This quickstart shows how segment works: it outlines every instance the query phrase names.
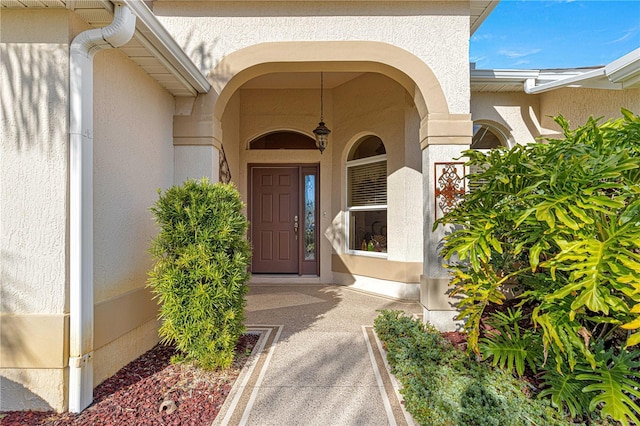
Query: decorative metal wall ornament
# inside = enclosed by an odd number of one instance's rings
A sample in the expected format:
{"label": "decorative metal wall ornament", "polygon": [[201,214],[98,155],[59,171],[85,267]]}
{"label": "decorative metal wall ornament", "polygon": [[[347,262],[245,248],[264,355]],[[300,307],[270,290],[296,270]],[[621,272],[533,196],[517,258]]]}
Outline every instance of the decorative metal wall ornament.
{"label": "decorative metal wall ornament", "polygon": [[328,135],[332,132],[325,125],[323,117],[323,74],[321,71],[320,102],[320,108],[321,106],[320,115],[320,121],[318,127],[312,131],[316,137],[316,145],[322,155],[327,145],[328,139]]}
{"label": "decorative metal wall ornament", "polygon": [[466,191],[465,182],[465,162],[437,162],[434,164],[435,178],[434,184],[435,204],[435,216],[436,220],[443,215],[447,213],[454,208],[457,204],[461,202]]}

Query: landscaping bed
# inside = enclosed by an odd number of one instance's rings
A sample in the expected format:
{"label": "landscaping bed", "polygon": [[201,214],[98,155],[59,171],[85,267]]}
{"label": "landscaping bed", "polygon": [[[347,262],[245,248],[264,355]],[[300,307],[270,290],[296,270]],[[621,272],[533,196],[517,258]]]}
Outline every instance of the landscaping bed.
{"label": "landscaping bed", "polygon": [[[527,381],[514,378],[510,373],[476,361],[468,356],[434,329],[397,311],[384,311],[375,321],[375,328],[387,351],[387,358],[394,374],[401,383],[405,407],[419,424],[448,426],[467,425],[515,426],[530,425],[566,425],[573,424],[547,402],[533,397],[532,385]],[[451,333],[448,337],[460,343],[461,333]]]}
{"label": "landscaping bed", "polygon": [[150,425],[192,425],[211,424],[218,413],[253,348],[258,340],[258,335],[242,335],[235,349],[236,357],[230,369],[224,370],[205,371],[186,363],[172,365],[169,360],[177,351],[171,346],[158,345],[124,367],[94,389],[94,403],[80,414],[26,411],[6,412],[0,413],[0,422],[3,426],[46,425],[130,425],[138,424]]}

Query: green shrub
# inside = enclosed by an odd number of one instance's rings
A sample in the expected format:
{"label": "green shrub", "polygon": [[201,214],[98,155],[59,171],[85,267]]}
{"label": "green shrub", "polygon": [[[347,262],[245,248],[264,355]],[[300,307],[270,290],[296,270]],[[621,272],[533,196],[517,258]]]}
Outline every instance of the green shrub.
{"label": "green shrub", "polygon": [[[632,348],[640,343],[640,163],[640,117],[622,109],[624,118],[601,123],[592,118],[583,126],[571,131],[568,122],[560,116],[555,119],[563,130],[565,138],[488,152],[465,151],[470,161],[480,172],[470,176],[470,186],[476,189],[437,223],[452,226],[453,232],[446,237],[442,254],[451,264],[453,294],[464,296],[459,306],[469,337],[469,348],[498,364],[522,374],[526,366],[543,373],[548,389],[541,394],[550,396],[553,403],[575,415],[591,416],[592,411],[625,424],[639,421],[637,352]],[[509,318],[510,312],[489,320],[498,331],[480,336],[486,308],[502,305],[507,296],[507,290],[514,290],[519,305],[518,318]],[[625,386],[614,385],[616,379]]]}
{"label": "green shrub", "polygon": [[405,401],[405,407],[420,425],[434,425],[465,426],[470,425],[485,426],[560,425],[568,424],[546,401],[528,398],[522,388],[528,388],[526,382],[516,379],[509,373],[471,359],[466,354],[455,348],[434,329],[404,315],[399,311],[382,311],[374,323],[376,332],[387,348],[387,358],[394,374],[402,384],[401,392]]}
{"label": "green shrub", "polygon": [[160,305],[160,318],[162,322],[159,332],[163,343],[173,343],[184,355],[185,360],[194,362],[203,369],[227,368],[233,360],[235,344],[244,330],[244,317],[245,297],[249,275],[250,247],[246,237],[248,223],[242,212],[243,204],[237,191],[233,185],[216,183],[204,179],[200,181],[190,180],[179,186],[174,186],[163,193],[159,190],[159,199],[151,210],[161,230],[152,243],[150,251],[155,261],[148,283]]}

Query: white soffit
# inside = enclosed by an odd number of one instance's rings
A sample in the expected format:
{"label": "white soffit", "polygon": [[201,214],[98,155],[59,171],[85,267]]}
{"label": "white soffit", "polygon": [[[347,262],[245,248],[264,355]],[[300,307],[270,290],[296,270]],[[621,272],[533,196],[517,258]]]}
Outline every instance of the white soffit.
{"label": "white soffit", "polygon": [[470,35],[473,35],[475,32],[498,4],[500,0],[470,0]]}
{"label": "white soffit", "polygon": [[[124,46],[119,49],[174,96],[192,96],[209,91],[211,87],[206,78],[141,0],[123,0],[125,4],[130,7],[136,16],[136,29],[133,39]],[[113,2],[106,0],[0,0],[0,10],[11,8],[40,8],[53,9],[62,8],[71,10],[91,25],[95,27],[103,27],[109,24],[113,18]]]}

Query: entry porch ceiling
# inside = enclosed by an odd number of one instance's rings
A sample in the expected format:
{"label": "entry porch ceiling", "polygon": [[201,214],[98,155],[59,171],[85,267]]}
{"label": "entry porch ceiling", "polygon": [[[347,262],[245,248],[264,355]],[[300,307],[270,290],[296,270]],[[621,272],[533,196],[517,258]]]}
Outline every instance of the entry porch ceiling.
{"label": "entry porch ceiling", "polygon": [[[169,92],[175,96],[194,96],[208,91],[210,86],[206,79],[161,26],[154,26],[155,19],[142,19],[140,14],[152,15],[143,3],[152,3],[138,0],[128,2],[138,16],[136,20],[136,31],[131,41],[119,49]],[[90,25],[97,28],[109,25],[113,18],[113,2],[105,0],[0,0],[0,10],[33,8],[58,9],[68,9],[77,14]]]}

